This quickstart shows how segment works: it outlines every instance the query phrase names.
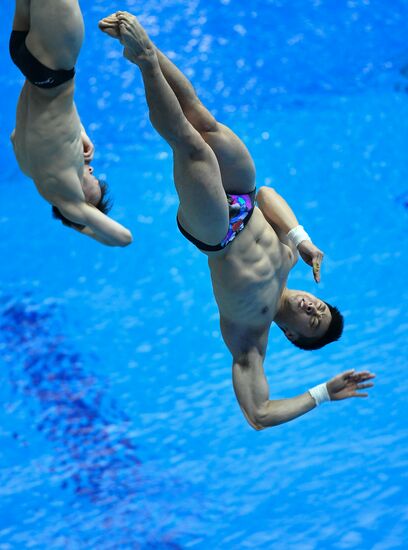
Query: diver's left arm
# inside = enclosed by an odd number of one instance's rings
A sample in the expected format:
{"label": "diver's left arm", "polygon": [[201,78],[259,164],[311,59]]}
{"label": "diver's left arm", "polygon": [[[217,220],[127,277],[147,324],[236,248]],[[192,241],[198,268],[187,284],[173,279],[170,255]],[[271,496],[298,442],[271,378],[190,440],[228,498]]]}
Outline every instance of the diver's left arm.
{"label": "diver's left arm", "polygon": [[264,216],[278,235],[281,241],[289,245],[290,242],[287,236],[289,231],[299,225],[299,223],[293,211],[285,200],[272,187],[261,186],[257,194],[257,203]]}
{"label": "diver's left arm", "polygon": [[313,274],[316,282],[320,282],[320,268],[324,254],[312,242],[310,238],[300,225],[293,211],[286,201],[274,189],[264,186],[259,189],[257,196],[257,202],[260,209],[265,218],[275,231],[280,241],[289,246],[290,246],[296,257],[298,251],[304,262],[313,267]]}

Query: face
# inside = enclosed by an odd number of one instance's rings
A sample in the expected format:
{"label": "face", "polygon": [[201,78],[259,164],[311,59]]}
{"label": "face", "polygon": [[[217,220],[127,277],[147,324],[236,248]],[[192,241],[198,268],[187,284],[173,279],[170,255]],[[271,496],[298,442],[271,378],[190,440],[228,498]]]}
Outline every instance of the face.
{"label": "face", "polygon": [[286,336],[291,340],[295,340],[299,337],[312,338],[319,338],[325,334],[331,322],[331,314],[329,309],[325,303],[313,295],[302,291],[292,291],[288,299],[288,303],[291,313],[290,320],[287,324],[288,326],[285,332]]}
{"label": "face", "polygon": [[82,188],[85,196],[86,201],[94,205],[98,204],[100,200],[101,196],[101,191],[98,179],[93,175],[93,168],[89,164],[85,164],[82,184]]}

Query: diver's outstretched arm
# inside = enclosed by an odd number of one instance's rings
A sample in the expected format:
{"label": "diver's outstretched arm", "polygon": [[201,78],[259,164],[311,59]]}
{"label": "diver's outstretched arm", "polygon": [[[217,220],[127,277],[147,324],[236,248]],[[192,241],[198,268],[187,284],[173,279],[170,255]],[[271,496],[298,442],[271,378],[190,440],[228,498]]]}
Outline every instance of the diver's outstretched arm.
{"label": "diver's outstretched arm", "polygon": [[254,351],[233,361],[233,382],[236,395],[241,408],[249,424],[256,430],[260,430],[288,422],[308,412],[316,407],[318,403],[319,393],[327,391],[325,400],[336,401],[354,397],[367,397],[368,393],[362,393],[359,391],[373,386],[372,379],[376,376],[368,371],[356,372],[352,370],[346,371],[334,377],[325,384],[318,386],[318,397],[312,397],[313,389],[295,397],[275,400],[269,400],[269,389],[263,367],[263,361],[260,355]]}

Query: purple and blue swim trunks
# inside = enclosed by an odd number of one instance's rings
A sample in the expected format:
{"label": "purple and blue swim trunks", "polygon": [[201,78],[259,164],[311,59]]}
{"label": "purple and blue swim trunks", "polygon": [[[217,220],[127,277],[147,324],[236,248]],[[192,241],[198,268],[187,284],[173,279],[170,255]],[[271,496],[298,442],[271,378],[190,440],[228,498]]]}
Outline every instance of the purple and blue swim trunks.
{"label": "purple and blue swim trunks", "polygon": [[206,251],[218,251],[224,249],[229,243],[233,241],[238,234],[243,230],[251,218],[255,205],[256,189],[255,189],[249,193],[244,194],[226,193],[229,210],[229,227],[226,235],[222,241],[217,245],[209,245],[196,239],[185,230],[181,225],[178,219],[177,220],[178,227],[181,233],[191,242],[201,250]]}

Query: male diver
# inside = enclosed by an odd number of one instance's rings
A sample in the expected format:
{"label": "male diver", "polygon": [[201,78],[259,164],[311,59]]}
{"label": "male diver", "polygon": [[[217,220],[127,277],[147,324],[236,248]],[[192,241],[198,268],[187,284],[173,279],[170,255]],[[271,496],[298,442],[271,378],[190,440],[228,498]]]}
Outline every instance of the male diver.
{"label": "male diver", "polygon": [[18,103],[15,129],[11,136],[16,158],[22,171],[33,180],[41,196],[52,205],[53,215],[66,225],[106,245],[115,246],[127,246],[132,240],[131,232],[107,216],[109,202],[106,197],[106,185],[97,180],[90,165],[93,158],[94,147],[81,124],[74,101],[74,67],[83,41],[84,29],[83,19],[77,0],[16,0],[15,16],[10,41],[10,52],[12,59],[26,78]]}
{"label": "male diver", "polygon": [[100,21],[102,31],[119,40],[124,47],[124,57],[139,67],[142,75],[152,124],[173,150],[175,184],[180,202],[177,219],[181,233],[207,255],[215,298],[219,307],[222,336],[233,357],[233,384],[238,401],[249,424],[257,430],[287,422],[309,411],[324,401],[368,396],[358,391],[371,387],[374,375],[367,371],[359,372],[348,370],[296,397],[270,401],[268,385],[263,367],[271,323],[275,322],[291,342],[303,349],[317,349],[339,338],[343,327],[343,318],[337,309],[305,291],[287,289],[286,282],[289,272],[295,264],[299,254],[306,263],[312,266],[316,282],[320,280],[319,270],[323,254],[311,241],[286,202],[271,188],[261,187],[257,196],[258,207],[255,206],[255,171],[253,162],[246,147],[230,129],[217,122],[198,99],[190,82],[155,46],[135,17],[127,12],[120,11]]}

